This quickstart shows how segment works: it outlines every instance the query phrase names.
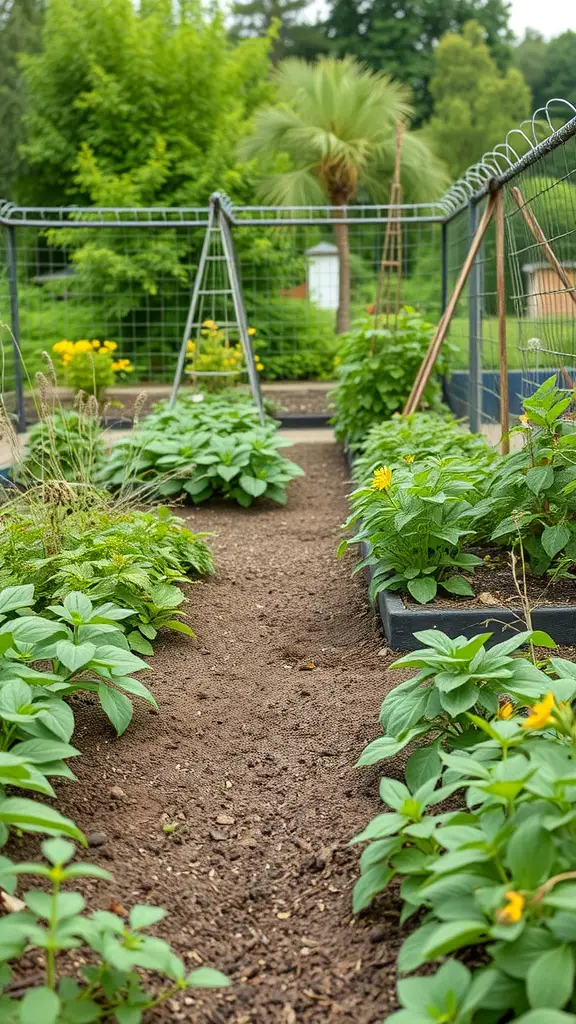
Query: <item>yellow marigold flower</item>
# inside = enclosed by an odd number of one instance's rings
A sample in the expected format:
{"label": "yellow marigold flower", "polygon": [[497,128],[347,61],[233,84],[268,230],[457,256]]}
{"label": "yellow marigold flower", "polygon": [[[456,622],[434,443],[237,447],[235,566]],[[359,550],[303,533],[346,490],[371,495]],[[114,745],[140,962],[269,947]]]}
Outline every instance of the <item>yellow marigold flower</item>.
{"label": "yellow marigold flower", "polygon": [[248,335],[253,336],[256,334],[256,329],[252,327],[249,327],[248,330]]}
{"label": "yellow marigold flower", "polygon": [[96,340],[93,340],[91,344],[94,349],[99,349],[101,344],[100,341],[95,339]]}
{"label": "yellow marigold flower", "polygon": [[411,454],[404,457],[404,461],[408,464],[412,464],[415,460],[415,455]]}
{"label": "yellow marigold flower", "polygon": [[522,722],[522,727],[532,729],[541,729],[547,727],[553,720],[554,696],[551,691],[542,701],[535,704],[531,708],[529,716]]}
{"label": "yellow marigold flower", "polygon": [[84,354],[92,352],[92,345],[90,341],[86,340],[78,340],[75,345],[75,354]]}
{"label": "yellow marigold flower", "polygon": [[116,350],[118,346],[116,342],[105,340],[103,343],[103,348],[105,348],[108,352],[112,352]]}
{"label": "yellow marigold flower", "polygon": [[378,490],[387,490],[391,484],[392,478],[392,472],[391,468],[387,466],[383,466],[376,470],[375,470],[372,482],[372,488]]}
{"label": "yellow marigold flower", "polygon": [[212,330],[217,330],[218,326],[216,322],[212,320],[207,320],[203,322],[203,326],[208,328]]}
{"label": "yellow marigold flower", "polygon": [[513,706],[510,700],[506,700],[500,707],[497,714],[497,719],[508,720],[513,716],[514,710]]}
{"label": "yellow marigold flower", "polygon": [[507,901],[504,907],[497,910],[497,919],[500,924],[515,924],[521,920],[525,904],[525,897],[520,893],[511,889],[504,894]]}

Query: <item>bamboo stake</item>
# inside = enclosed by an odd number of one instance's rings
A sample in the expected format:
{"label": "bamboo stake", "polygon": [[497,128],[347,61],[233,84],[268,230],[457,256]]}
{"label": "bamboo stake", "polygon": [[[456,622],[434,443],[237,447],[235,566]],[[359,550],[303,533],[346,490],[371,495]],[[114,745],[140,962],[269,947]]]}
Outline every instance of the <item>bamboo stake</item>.
{"label": "bamboo stake", "polygon": [[508,454],[510,450],[509,431],[509,399],[507,345],[506,326],[506,294],[504,196],[502,186],[495,192],[495,220],[496,266],[497,304],[500,377],[500,406],[501,450],[502,454]]}
{"label": "bamboo stake", "polygon": [[494,211],[494,197],[490,196],[462,267],[457,281],[445,311],[439,322],[426,354],[418,371],[409,397],[402,414],[407,415],[417,410],[448,329],[472,266],[482,243],[485,233]]}
{"label": "bamboo stake", "polygon": [[535,216],[532,211],[528,209],[521,192],[519,188],[515,187],[511,187],[510,191],[531,233],[541,248],[543,253],[546,257],[560,279],[574,303],[576,304],[576,290],[554,252]]}

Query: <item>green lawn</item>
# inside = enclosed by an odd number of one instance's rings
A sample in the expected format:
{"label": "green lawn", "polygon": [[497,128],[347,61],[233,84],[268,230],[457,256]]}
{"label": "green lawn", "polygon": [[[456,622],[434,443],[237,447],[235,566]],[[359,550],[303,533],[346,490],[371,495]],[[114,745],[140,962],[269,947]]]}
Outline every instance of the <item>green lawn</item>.
{"label": "green lawn", "polygon": [[[523,367],[534,369],[564,366],[574,368],[576,364],[576,319],[565,317],[547,321],[518,320],[510,316],[507,320],[507,349],[509,369],[519,369]],[[467,369],[469,364],[468,353],[468,320],[463,317],[455,317],[450,328],[449,341],[456,349],[452,364],[452,369]],[[482,328],[482,365],[484,369],[497,369],[499,365],[498,328],[496,317],[483,319]]]}

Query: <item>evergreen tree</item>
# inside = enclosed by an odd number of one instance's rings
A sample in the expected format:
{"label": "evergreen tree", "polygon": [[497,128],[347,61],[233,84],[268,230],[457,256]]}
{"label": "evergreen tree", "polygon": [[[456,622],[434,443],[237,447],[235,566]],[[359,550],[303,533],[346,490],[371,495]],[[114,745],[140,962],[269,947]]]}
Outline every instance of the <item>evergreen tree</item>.
{"label": "evergreen tree", "polygon": [[429,118],[432,106],[429,84],[434,65],[434,50],[441,37],[450,31],[458,31],[468,20],[476,20],[483,28],[487,45],[499,68],[504,70],[510,58],[512,35],[508,27],[509,5],[505,0],[393,0],[338,0],[334,0],[326,25],[326,33],[331,42],[333,50],[339,55],[353,54],[374,68],[386,71],[412,89],[416,123]]}
{"label": "evergreen tree", "polygon": [[309,0],[237,0],[232,9],[233,17],[231,36],[238,39],[254,36],[258,38],[270,32],[273,39],[271,58],[275,65],[286,56],[296,53],[300,56],[312,57],[318,52],[327,48],[326,40],[319,30],[313,26],[301,21],[299,16],[309,7]]}

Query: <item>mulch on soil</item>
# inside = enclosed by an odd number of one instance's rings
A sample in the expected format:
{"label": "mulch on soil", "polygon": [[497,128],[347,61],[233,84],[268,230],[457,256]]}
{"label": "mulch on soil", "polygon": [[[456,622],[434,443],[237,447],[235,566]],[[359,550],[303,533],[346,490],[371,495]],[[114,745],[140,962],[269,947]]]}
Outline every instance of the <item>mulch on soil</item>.
{"label": "mulch on soil", "polygon": [[[59,785],[58,809],[74,818],[95,844],[86,856],[115,873],[114,884],[87,883],[90,907],[147,902],[167,907],[169,917],[159,928],[191,967],[204,963],[228,972],[234,984],[227,990],[186,995],[166,1007],[154,1020],[247,1024],[377,1024],[395,1007],[396,956],[400,943],[399,904],[393,893],[381,898],[376,910],[356,921],[351,915],[351,890],[358,873],[358,850],[346,843],[379,810],[377,769],[359,771],[352,766],[366,742],[378,735],[378,712],[383,695],[404,675],[383,672],[390,660],[367,600],[365,579],[351,576],[353,556],[339,563],[335,556],[340,524],[347,514],[348,472],[342,451],[336,444],[297,445],[291,453],[307,474],[290,485],[288,505],[245,510],[222,505],[181,511],[193,530],[213,530],[217,573],[213,580],[190,587],[189,617],[198,638],[168,637],[156,651],[148,681],[159,703],[158,715],[140,706],[131,729],[117,741],[97,705],[87,701],[77,708],[78,782]],[[162,828],[177,825],[169,835]]]}

